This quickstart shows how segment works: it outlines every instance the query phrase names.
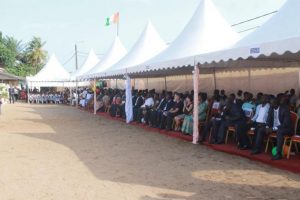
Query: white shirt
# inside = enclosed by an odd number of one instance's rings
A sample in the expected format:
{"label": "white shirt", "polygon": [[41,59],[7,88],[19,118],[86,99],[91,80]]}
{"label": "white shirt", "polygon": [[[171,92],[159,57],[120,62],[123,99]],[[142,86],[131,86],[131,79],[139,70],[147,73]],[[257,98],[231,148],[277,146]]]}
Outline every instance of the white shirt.
{"label": "white shirt", "polygon": [[266,123],[266,119],[265,116],[268,111],[268,106],[265,105],[264,107],[262,106],[260,107],[257,119],[256,118],[256,122],[261,123]]}
{"label": "white shirt", "polygon": [[141,107],[143,108],[147,107],[145,106],[152,107],[154,105],[154,101],[152,97],[150,97],[146,99],[145,102]]}
{"label": "white shirt", "polygon": [[274,117],[273,128],[280,126],[279,115],[279,107],[276,109],[274,109]]}

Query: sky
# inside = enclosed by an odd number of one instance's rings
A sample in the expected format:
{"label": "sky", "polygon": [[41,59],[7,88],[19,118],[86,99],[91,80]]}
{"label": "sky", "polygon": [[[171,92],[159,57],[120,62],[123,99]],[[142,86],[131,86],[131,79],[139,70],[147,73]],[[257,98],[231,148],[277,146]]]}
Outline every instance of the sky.
{"label": "sky", "polygon": [[[25,43],[29,41],[34,36],[41,37],[46,43],[45,48],[49,54],[55,53],[62,64],[71,72],[75,70],[75,59],[70,59],[74,53],[74,47],[77,43],[79,54],[79,66],[84,62],[90,49],[93,48],[100,59],[110,46],[116,35],[116,26],[105,27],[105,19],[116,12],[120,12],[120,25],[119,36],[125,47],[128,51],[132,47],[144,28],[148,20],[150,19],[163,39],[168,43],[172,42],[178,35],[191,18],[200,0],[83,0],[0,0],[0,31],[5,35],[13,36]],[[277,10],[287,1],[285,0],[212,0],[220,12],[229,23],[233,24]],[[273,15],[249,22],[239,26],[233,28],[238,32],[261,25]],[[248,31],[240,34],[243,36],[252,32]]]}

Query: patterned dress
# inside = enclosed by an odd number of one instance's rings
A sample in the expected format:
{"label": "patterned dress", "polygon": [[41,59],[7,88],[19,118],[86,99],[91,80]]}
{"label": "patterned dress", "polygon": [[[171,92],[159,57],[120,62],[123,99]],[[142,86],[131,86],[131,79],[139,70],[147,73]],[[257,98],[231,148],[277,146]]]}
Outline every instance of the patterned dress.
{"label": "patterned dress", "polygon": [[[193,115],[185,115],[184,121],[183,122],[181,131],[186,134],[191,135],[193,134]],[[207,102],[202,102],[199,106],[198,104],[198,109],[199,121],[205,121],[206,117],[206,113],[207,113],[208,106]]]}

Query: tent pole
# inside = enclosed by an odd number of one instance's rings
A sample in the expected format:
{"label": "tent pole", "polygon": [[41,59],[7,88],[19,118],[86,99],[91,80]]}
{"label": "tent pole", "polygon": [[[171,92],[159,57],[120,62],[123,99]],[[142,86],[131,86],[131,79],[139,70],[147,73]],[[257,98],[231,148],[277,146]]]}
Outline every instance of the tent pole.
{"label": "tent pole", "polygon": [[119,79],[116,79],[116,89],[118,89],[118,81],[117,80]]}
{"label": "tent pole", "polygon": [[29,81],[27,81],[27,102],[29,105]]}
{"label": "tent pole", "polygon": [[96,115],[96,102],[97,104],[96,99],[97,101],[96,92],[96,79],[94,79],[94,89],[93,87],[94,91],[94,107],[93,105],[94,109],[94,115]]}
{"label": "tent pole", "polygon": [[147,82],[147,88],[145,89],[150,89],[149,86],[149,81],[147,76],[146,82],[147,80],[146,84]]}
{"label": "tent pole", "polygon": [[71,84],[69,89],[70,101],[70,106],[72,106],[72,89]]}
{"label": "tent pole", "polygon": [[167,93],[167,80],[165,75],[164,79],[165,83],[165,90]]}
{"label": "tent pole", "polygon": [[250,93],[251,91],[251,67],[248,67],[248,89]]}
{"label": "tent pole", "polygon": [[194,94],[194,102],[193,119],[193,144],[198,144],[199,137],[199,133],[198,126],[199,123],[198,118],[199,120],[198,113],[198,101],[199,85],[199,75],[200,73],[198,64],[197,66],[194,60],[194,72],[193,76]]}
{"label": "tent pole", "polygon": [[[76,93],[76,97],[75,96],[76,103],[76,108],[78,108],[78,102],[79,98],[78,91],[78,83],[76,78],[76,90],[75,88]],[[77,97],[77,100],[76,98]]]}
{"label": "tent pole", "polygon": [[213,78],[214,86],[214,90],[218,89],[217,88],[216,75],[216,70],[217,69],[213,68]]}

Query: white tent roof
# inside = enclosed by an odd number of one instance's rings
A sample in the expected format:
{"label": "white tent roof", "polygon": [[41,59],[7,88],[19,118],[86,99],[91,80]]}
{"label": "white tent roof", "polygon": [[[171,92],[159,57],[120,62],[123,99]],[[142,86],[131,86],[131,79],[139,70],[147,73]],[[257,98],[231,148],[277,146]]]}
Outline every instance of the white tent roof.
{"label": "white tent roof", "polygon": [[107,52],[103,57],[100,62],[99,62],[91,69],[85,73],[80,76],[79,78],[84,79],[91,78],[95,78],[99,76],[99,72],[100,73],[106,70],[109,70],[110,67],[116,63],[123,57],[126,55],[127,51],[124,47],[118,36],[117,36],[114,41],[113,43]]}
{"label": "white tent roof", "polygon": [[121,73],[122,74],[126,73],[126,69],[130,68],[130,67],[138,65],[155,56],[165,49],[167,46],[154,27],[150,21],[149,20],[144,30],[137,41],[128,54],[117,63],[104,73],[102,73],[102,76],[108,76]]}
{"label": "white tent roof", "polygon": [[58,82],[69,81],[70,79],[70,75],[68,71],[61,65],[54,54],[52,54],[46,65],[34,76],[32,77],[27,77],[27,80],[35,82]]}
{"label": "white tent roof", "polygon": [[265,58],[279,58],[285,54],[289,54],[289,57],[284,57],[293,60],[300,57],[296,55],[292,56],[291,54],[299,53],[300,47],[300,1],[298,0],[288,0],[280,10],[269,20],[262,26],[258,28],[258,29],[241,40],[235,46],[230,49],[202,55],[197,56],[196,61],[202,63],[207,63],[225,61],[242,59]]}
{"label": "white tent roof", "polygon": [[180,34],[170,46],[155,57],[138,66],[127,69],[127,73],[143,72],[151,70],[165,69],[173,67],[193,66],[195,61],[194,56],[199,54],[211,52],[227,48],[233,46],[240,38],[238,34],[236,33],[219,12],[214,5],[211,0],[201,0],[199,5],[191,19]]}
{"label": "white tent roof", "polygon": [[92,69],[99,61],[99,59],[95,53],[93,49],[91,49],[87,58],[82,66],[75,72],[71,75],[71,80],[76,80],[77,77],[81,76],[85,73]]}

